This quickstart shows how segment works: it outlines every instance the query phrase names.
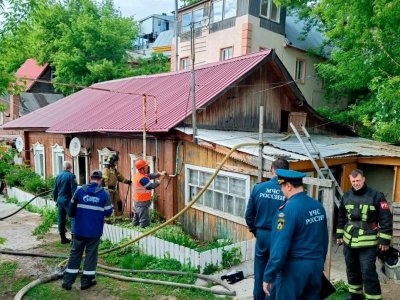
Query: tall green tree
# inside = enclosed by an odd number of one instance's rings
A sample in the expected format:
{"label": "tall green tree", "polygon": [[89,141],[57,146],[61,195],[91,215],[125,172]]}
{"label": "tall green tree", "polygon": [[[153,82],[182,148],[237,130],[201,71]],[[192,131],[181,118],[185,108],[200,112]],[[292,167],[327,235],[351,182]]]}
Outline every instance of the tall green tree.
{"label": "tall green tree", "polygon": [[127,63],[126,50],[132,48],[132,42],[137,34],[137,24],[133,19],[122,17],[120,11],[114,8],[112,0],[95,1],[91,0],[37,0],[36,6],[30,10],[25,20],[12,30],[8,30],[0,42],[3,48],[0,52],[3,56],[8,58],[6,66],[0,67],[0,77],[11,69],[15,72],[16,68],[28,57],[35,57],[39,63],[49,62],[55,70],[54,82],[61,84],[54,87],[66,94],[74,92],[75,88],[63,85],[65,83],[86,86],[96,82],[128,76],[130,71]]}
{"label": "tall green tree", "polygon": [[306,17],[311,24],[317,24],[316,20],[321,21],[321,29],[327,38],[327,42],[332,48],[332,53],[327,61],[318,65],[317,70],[324,80],[328,98],[339,98],[346,96],[349,100],[349,107],[345,112],[336,111],[328,116],[334,119],[344,121],[354,126],[361,135],[384,141],[400,143],[400,49],[399,45],[400,35],[400,0],[360,0],[356,1],[340,0],[325,0],[315,1],[293,0],[277,0],[281,4],[296,8],[302,17]]}

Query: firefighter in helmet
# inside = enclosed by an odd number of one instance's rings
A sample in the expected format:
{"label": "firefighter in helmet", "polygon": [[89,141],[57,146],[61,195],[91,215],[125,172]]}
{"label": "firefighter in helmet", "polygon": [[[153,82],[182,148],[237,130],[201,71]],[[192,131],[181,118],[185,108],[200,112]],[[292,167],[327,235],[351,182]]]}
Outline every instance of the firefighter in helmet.
{"label": "firefighter in helmet", "polygon": [[123,207],[122,202],[119,195],[118,188],[118,181],[130,185],[132,181],[124,178],[116,168],[116,164],[119,159],[118,155],[114,154],[107,158],[105,167],[102,171],[105,189],[109,192],[112,202],[115,216],[121,216],[123,212]]}
{"label": "firefighter in helmet", "polygon": [[144,228],[150,225],[149,206],[150,208],[151,200],[152,196],[151,191],[160,185],[160,180],[150,181],[157,178],[163,179],[166,174],[166,171],[159,172],[155,173],[148,173],[149,169],[148,163],[144,159],[140,159],[136,161],[135,166],[137,170],[134,177],[134,208],[135,210],[132,225],[136,226],[140,225],[140,227]]}

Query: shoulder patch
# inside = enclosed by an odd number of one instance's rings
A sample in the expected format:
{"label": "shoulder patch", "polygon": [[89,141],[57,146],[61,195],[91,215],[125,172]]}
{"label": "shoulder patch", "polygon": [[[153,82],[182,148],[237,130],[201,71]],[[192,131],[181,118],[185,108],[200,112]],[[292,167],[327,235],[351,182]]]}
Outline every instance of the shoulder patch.
{"label": "shoulder patch", "polygon": [[384,210],[389,210],[389,207],[387,201],[381,201],[380,204],[381,209]]}

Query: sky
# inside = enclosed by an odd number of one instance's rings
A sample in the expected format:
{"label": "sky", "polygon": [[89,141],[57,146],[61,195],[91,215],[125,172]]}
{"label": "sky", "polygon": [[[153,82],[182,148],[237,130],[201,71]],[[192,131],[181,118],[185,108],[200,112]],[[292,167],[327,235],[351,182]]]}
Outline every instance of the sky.
{"label": "sky", "polygon": [[[137,21],[152,14],[157,14],[166,13],[171,16],[171,12],[175,10],[175,0],[113,0],[116,8],[119,8],[124,16],[133,16]],[[181,5],[181,1],[179,1],[178,6],[179,8]]]}

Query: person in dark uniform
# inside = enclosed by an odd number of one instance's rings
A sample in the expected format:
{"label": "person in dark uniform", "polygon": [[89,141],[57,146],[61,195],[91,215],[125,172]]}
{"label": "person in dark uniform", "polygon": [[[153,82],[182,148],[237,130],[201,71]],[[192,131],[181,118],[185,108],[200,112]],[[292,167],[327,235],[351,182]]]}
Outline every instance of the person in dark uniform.
{"label": "person in dark uniform", "polygon": [[95,277],[95,271],[97,266],[98,248],[103,231],[104,219],[112,214],[113,207],[109,193],[101,186],[102,180],[102,171],[96,170],[91,173],[91,181],[89,185],[85,185],[79,188],[74,195],[69,207],[70,215],[75,217],[74,230],[74,234],[67,267],[64,274],[62,288],[70,290],[78,275],[83,253],[85,251],[85,257],[82,277],[81,278],[81,289],[84,290],[96,284]]}
{"label": "person in dark uniform", "polygon": [[254,186],[248,202],[245,217],[246,223],[249,229],[254,235],[256,238],[254,265],[254,281],[253,296],[255,300],[263,300],[267,297],[263,289],[263,277],[270,253],[270,247],[271,227],[273,219],[280,206],[284,204],[285,198],[281,191],[275,171],[277,169],[288,169],[289,165],[286,160],[281,158],[272,162],[271,167],[271,172],[273,176],[270,181],[258,183]]}
{"label": "person in dark uniform", "polygon": [[[53,197],[54,201],[56,201],[58,209],[58,228],[61,239],[62,244],[68,244],[72,241],[66,237],[66,217],[68,213],[68,209],[70,201],[77,187],[76,178],[72,171],[72,163],[69,161],[64,161],[63,166],[63,171],[56,177],[55,184],[53,190]],[[73,219],[71,217],[71,228],[73,223]]]}
{"label": "person in dark uniform", "polygon": [[116,168],[116,165],[119,159],[118,155],[114,154],[107,159],[105,168],[102,171],[105,189],[109,192],[111,197],[114,209],[114,216],[122,216],[123,212],[123,204],[120,198],[118,187],[118,181],[126,184],[131,185],[132,181],[125,178],[120,173]]}
{"label": "person in dark uniform", "polygon": [[288,201],[281,206],[272,223],[271,244],[271,254],[264,275],[263,290],[269,296],[273,282],[274,283],[275,293],[275,299],[287,299],[294,300],[303,299],[320,300],[321,282],[324,267],[324,263],[328,248],[328,237],[327,220],[325,210],[321,203],[307,195],[303,190],[302,179],[306,174],[297,171],[277,169],[276,172],[282,192]]}
{"label": "person in dark uniform", "polygon": [[361,170],[355,169],[350,173],[349,178],[352,186],[351,190],[344,194],[339,209],[336,237],[339,245],[344,242],[344,253],[349,290],[350,294],[347,300],[359,300],[363,299],[363,284],[364,286],[365,299],[382,299],[380,283],[376,269],[377,248],[382,251],[388,251],[392,235],[392,216],[387,202],[383,194],[372,189],[365,184],[365,178]]}

